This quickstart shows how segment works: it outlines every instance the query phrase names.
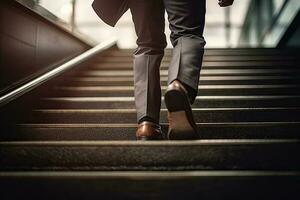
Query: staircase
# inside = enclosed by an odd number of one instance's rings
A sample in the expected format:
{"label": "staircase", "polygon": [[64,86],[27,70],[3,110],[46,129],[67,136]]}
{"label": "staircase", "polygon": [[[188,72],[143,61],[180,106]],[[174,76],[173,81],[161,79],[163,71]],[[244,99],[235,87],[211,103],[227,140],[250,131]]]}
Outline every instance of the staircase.
{"label": "staircase", "polygon": [[[5,133],[1,133],[0,152],[0,189],[3,199],[18,199],[24,196],[35,199],[90,199],[94,198],[109,199],[238,199],[290,199],[300,191],[300,82],[299,53],[295,50],[269,49],[206,49],[200,79],[198,97],[192,105],[195,119],[201,135],[201,141],[163,141],[139,142],[135,141],[136,120],[133,92],[132,50],[121,50],[112,48],[101,53],[71,73],[65,73],[61,81],[48,88],[46,93],[39,97],[25,117],[20,117]],[[161,66],[161,82],[163,93],[167,85],[167,71],[171,56],[171,50],[167,50]],[[161,122],[162,128],[165,134],[168,128],[166,107],[162,100]]]}

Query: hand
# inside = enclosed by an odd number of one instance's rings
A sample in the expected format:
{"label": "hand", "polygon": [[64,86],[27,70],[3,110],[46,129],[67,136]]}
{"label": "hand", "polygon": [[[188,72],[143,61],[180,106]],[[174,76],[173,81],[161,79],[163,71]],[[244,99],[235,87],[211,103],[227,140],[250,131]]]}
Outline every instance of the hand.
{"label": "hand", "polygon": [[234,0],[219,0],[218,5],[219,3],[220,7],[224,7],[231,6],[233,4]]}

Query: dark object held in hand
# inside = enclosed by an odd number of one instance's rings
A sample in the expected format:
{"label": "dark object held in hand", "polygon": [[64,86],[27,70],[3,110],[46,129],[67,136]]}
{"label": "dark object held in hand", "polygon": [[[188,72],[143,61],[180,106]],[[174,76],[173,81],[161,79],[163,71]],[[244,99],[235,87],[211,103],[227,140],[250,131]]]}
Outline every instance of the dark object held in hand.
{"label": "dark object held in hand", "polygon": [[231,5],[233,4],[234,0],[219,0],[218,4],[222,7],[232,6]]}

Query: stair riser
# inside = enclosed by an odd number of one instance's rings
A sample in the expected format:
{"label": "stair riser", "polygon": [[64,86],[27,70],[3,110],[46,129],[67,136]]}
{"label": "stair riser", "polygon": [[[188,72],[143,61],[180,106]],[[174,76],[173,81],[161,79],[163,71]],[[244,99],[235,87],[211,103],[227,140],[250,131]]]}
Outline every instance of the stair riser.
{"label": "stair riser", "polygon": [[[300,76],[299,79],[295,79],[287,80],[289,79],[281,80],[205,80],[201,80],[199,81],[199,85],[247,85],[260,84],[265,85],[269,85],[276,84],[274,85],[287,84],[300,84]],[[64,83],[67,86],[133,86],[134,84],[133,80],[131,81],[84,81],[76,80],[72,79],[74,80],[69,80]],[[163,81],[161,81],[161,86],[167,86],[168,84],[167,80]]]}
{"label": "stair riser", "polygon": [[[289,98],[285,99],[280,99],[274,100],[270,99],[260,100],[240,100],[242,99],[234,100],[202,100],[196,99],[192,107],[195,108],[209,108],[236,107],[240,107],[244,108],[249,107],[281,107],[279,106],[288,107],[300,107],[300,98]],[[135,101],[125,101],[121,102],[111,101],[85,102],[84,100],[79,102],[50,100],[42,100],[35,108],[48,109],[115,109],[120,108],[129,109],[127,108],[134,109],[135,107]],[[161,108],[166,108],[164,101],[162,99]]]}
{"label": "stair riser", "polygon": [[[262,61],[252,62],[227,62],[229,61],[216,62],[210,61],[212,62],[207,62],[203,61],[201,65],[203,70],[222,69],[265,69],[263,68],[270,69],[295,69],[299,68],[297,62],[289,61],[284,61],[272,62],[270,61],[266,62]],[[120,62],[122,63],[116,62],[92,62],[88,63],[89,69],[93,69],[104,70],[104,69],[111,70],[132,70],[133,68],[133,60],[130,62]],[[170,65],[170,62],[161,62],[160,67],[161,70],[168,70]]]}
{"label": "stair riser", "polygon": [[[222,69],[226,70],[233,69],[288,69],[292,70],[294,69],[298,69],[297,64],[291,63],[281,63],[277,64],[273,63],[258,63],[261,65],[245,64],[238,65],[236,64],[227,64],[207,63],[203,63],[202,68],[202,70],[213,70]],[[129,64],[123,63],[104,63],[101,62],[97,63],[93,63],[89,64],[89,69],[92,70],[114,70],[118,71],[123,70],[133,70],[133,63],[127,63]],[[170,64],[168,63],[161,63],[160,68],[162,70],[168,70]],[[85,70],[83,69],[78,69],[78,72],[82,72]]]}
{"label": "stair riser", "polygon": [[[296,61],[297,58],[291,56],[246,56],[242,55],[238,56],[223,56],[219,55],[217,56],[209,55],[211,56],[205,55],[204,54],[203,61],[206,62],[224,62],[228,61],[233,62],[238,62],[242,61],[246,62],[257,61],[273,62],[278,60],[279,61]],[[104,62],[112,62],[121,63],[128,62],[132,62],[133,58],[133,56],[126,56],[128,57],[122,56],[100,56],[97,58],[93,59],[93,61]],[[170,62],[173,56],[169,55],[165,55],[162,61],[163,62]]]}
{"label": "stair riser", "polygon": [[[293,55],[297,55],[297,52],[293,51],[294,50],[282,49],[264,49],[266,48],[260,49],[253,49],[236,48],[232,49],[205,49],[204,52],[204,56],[208,55],[211,56],[235,56],[237,57],[242,55],[251,56],[262,56],[260,55],[269,56],[281,56],[285,55],[289,56]],[[125,57],[132,56],[132,55],[134,51],[133,49],[128,50],[124,49],[120,49],[116,50],[109,50],[102,53],[100,54],[103,56],[127,56]],[[166,49],[164,55],[167,56],[171,56],[172,54],[173,49]]]}
{"label": "stair riser", "polygon": [[[242,199],[246,200],[261,199],[271,199],[275,200],[292,199],[299,194],[300,175],[290,176],[279,175],[275,174],[270,176],[258,176],[254,175],[250,176],[228,175],[225,171],[224,175],[206,176],[191,176],[183,177],[156,175],[161,178],[158,178],[148,175],[138,177],[126,176],[119,176],[112,175],[108,177],[105,175],[99,176],[96,172],[84,175],[80,172],[65,176],[70,173],[61,172],[59,175],[51,175],[51,172],[43,172],[34,176],[25,174],[0,177],[0,191],[3,200],[14,199],[22,199],[26,194],[26,198],[35,200],[46,199],[55,199],[59,200],[74,199],[111,199],[118,200],[129,199],[133,200],[174,199],[189,199],[193,200],[206,199]],[[217,188],[218,192],[211,191]]]}
{"label": "stair riser", "polygon": [[[198,95],[205,96],[232,96],[255,95],[300,95],[300,88],[292,87],[294,88],[264,88],[238,89],[234,88],[222,89],[198,89]],[[51,97],[52,96],[77,97],[133,97],[134,93],[133,88],[129,89],[112,89],[114,90],[106,89],[105,90],[94,88],[96,89],[81,89],[77,90],[76,88],[58,88],[48,93]],[[162,89],[162,95],[166,92]]]}
{"label": "stair riser", "polygon": [[[200,75],[200,76],[204,77],[213,76],[283,76],[281,75],[290,76],[295,76],[299,77],[300,76],[300,72],[299,68],[295,68],[293,69],[214,69],[204,70],[206,69],[201,70]],[[82,76],[93,77],[132,77],[133,79],[134,72],[131,70],[86,70],[79,74]],[[168,70],[161,70],[160,73],[160,77],[164,78],[165,80],[168,75]]]}
{"label": "stair riser", "polygon": [[[292,76],[299,77],[300,75],[300,71],[285,71],[281,72],[275,71],[265,71],[267,72],[262,71],[258,72],[252,71],[240,71],[242,72],[236,71],[227,71],[223,72],[218,70],[218,71],[213,72],[209,73],[207,71],[201,70],[204,71],[200,73],[201,78],[202,77],[213,77],[217,76],[221,77],[226,76],[241,76],[239,77],[246,76],[255,76],[253,77],[262,76]],[[108,71],[105,72],[101,70],[93,70],[89,71],[86,71],[78,75],[88,77],[94,78],[93,77],[99,78],[103,77],[104,78],[109,78],[113,77],[122,79],[124,78],[133,80],[133,73],[131,72],[125,72],[125,75],[121,70],[121,73],[111,71],[111,69],[108,73]],[[163,79],[167,79],[168,77],[168,72],[165,71],[160,74],[160,78]],[[66,78],[70,78],[67,75]]]}
{"label": "stair riser", "polygon": [[1,145],[0,154],[0,169],[3,170],[104,170],[199,170],[207,169],[224,170],[300,170],[300,158],[298,154],[300,147],[298,143],[246,144],[233,145],[227,144],[210,145],[206,144],[193,146],[187,145],[157,145],[154,147],[150,145],[136,145],[132,146],[128,145],[96,145],[91,144],[87,145],[29,145]]}
{"label": "stair riser", "polygon": [[[136,127],[115,127],[104,127],[94,128],[90,127],[84,128],[79,126],[75,128],[68,127],[48,128],[39,128],[32,126],[19,126],[17,130],[18,134],[1,135],[1,140],[29,141],[36,140],[50,141],[65,140],[71,141],[90,140],[135,140],[135,135]],[[198,125],[198,130],[202,139],[268,139],[266,138],[275,139],[300,139],[300,135],[298,130],[300,130],[300,124],[290,124],[282,125],[284,124],[270,125],[238,125],[239,124],[230,126],[213,125],[209,126],[205,125]],[[166,135],[168,127],[163,124],[162,129]]]}
{"label": "stair riser", "polygon": [[[213,111],[214,110],[206,111],[193,111],[196,122],[212,122],[210,123],[219,122],[246,122],[250,121],[254,122],[265,121],[281,121],[285,122],[294,121],[300,121],[299,110],[295,109],[288,110],[266,110],[235,110],[219,111],[221,110]],[[113,113],[110,112],[106,113],[101,113],[97,112],[93,113],[89,112],[68,112],[70,113],[59,112],[53,113],[45,111],[47,112],[34,112],[33,115],[26,120],[27,122],[44,123],[46,122],[51,123],[136,123],[136,115],[135,111],[131,112],[123,112],[121,111]],[[167,122],[167,112],[161,112],[161,122]]]}

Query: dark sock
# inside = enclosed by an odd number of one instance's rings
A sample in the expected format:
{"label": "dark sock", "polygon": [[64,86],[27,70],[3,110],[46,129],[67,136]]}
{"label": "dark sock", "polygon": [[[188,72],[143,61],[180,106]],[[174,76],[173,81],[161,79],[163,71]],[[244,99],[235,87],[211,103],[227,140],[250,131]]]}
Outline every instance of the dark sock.
{"label": "dark sock", "polygon": [[149,121],[155,123],[159,123],[157,121],[150,117],[146,116],[142,118],[138,121],[138,125],[139,124],[144,121]]}

